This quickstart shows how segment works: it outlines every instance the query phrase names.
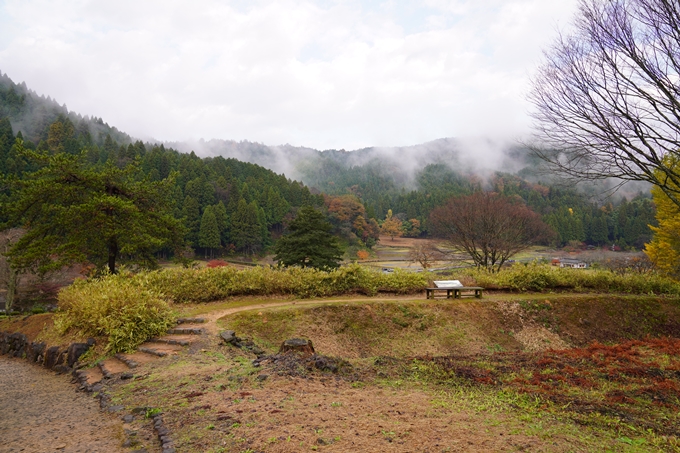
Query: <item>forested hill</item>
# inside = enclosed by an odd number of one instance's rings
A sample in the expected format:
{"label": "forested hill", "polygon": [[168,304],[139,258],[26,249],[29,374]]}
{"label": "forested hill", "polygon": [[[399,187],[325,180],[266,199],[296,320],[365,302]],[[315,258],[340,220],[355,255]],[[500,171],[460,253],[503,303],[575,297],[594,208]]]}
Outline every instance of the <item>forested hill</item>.
{"label": "forested hill", "polygon": [[[122,169],[131,164],[136,165],[140,174],[152,181],[161,180],[175,173],[172,200],[175,217],[182,220],[187,229],[186,242],[198,251],[212,250],[233,251],[249,254],[263,250],[272,243],[272,233],[278,234],[282,230],[284,217],[302,205],[323,205],[323,197],[313,194],[302,184],[258,165],[222,157],[199,158],[195,153],[182,153],[160,144],[152,144],[134,141],[127,135],[97,119],[88,118],[69,111],[55,101],[38,95],[26,88],[25,84],[15,84],[4,74],[0,79],[0,176],[19,177],[37,169],[37,164],[18,151],[16,139],[21,137],[25,148],[39,150],[52,155],[60,153],[74,155],[82,153],[87,165],[96,170],[112,165]],[[12,194],[0,191],[0,197],[7,201]],[[7,220],[0,212],[0,223]]]}
{"label": "forested hill", "polygon": [[43,95],[39,95],[28,88],[24,82],[17,84],[12,81],[8,75],[0,73],[0,117],[8,118],[14,131],[21,131],[23,138],[35,143],[46,140],[49,126],[62,116],[69,119],[83,142],[103,145],[107,135],[120,144],[128,144],[133,141],[130,136],[107,124],[100,118],[82,116],[74,112],[69,112],[66,105],[60,105],[57,101]]}
{"label": "forested hill", "polygon": [[240,142],[217,140],[172,144],[180,149],[195,149],[201,153],[236,157],[242,160],[257,162],[296,177],[309,186],[327,194],[360,199],[366,208],[366,218],[381,221],[391,212],[402,222],[404,234],[408,236],[427,235],[429,213],[452,196],[468,194],[477,189],[490,189],[506,195],[520,197],[558,232],[556,245],[584,242],[591,245],[615,245],[625,248],[634,247],[640,250],[651,237],[650,224],[655,225],[655,210],[647,187],[630,185],[610,198],[602,198],[605,187],[592,185],[578,190],[553,183],[536,170],[540,163],[523,147],[485,140],[463,142],[452,139],[442,139],[416,146],[392,148],[367,148],[354,151],[334,150],[318,151],[314,149],[287,145],[275,147],[244,141]]}
{"label": "forested hill", "polygon": [[[371,245],[378,234],[378,224],[391,213],[402,222],[403,234],[410,236],[427,236],[429,212],[452,196],[468,194],[482,188],[521,198],[558,232],[556,246],[573,242],[641,248],[651,235],[648,225],[655,224],[654,209],[647,190],[638,194],[634,192],[603,202],[594,200],[583,192],[542,182],[534,170],[537,164],[525,148],[486,140],[466,141],[443,139],[415,146],[387,148],[367,148],[350,152],[339,150],[319,151],[309,148],[286,145],[274,147],[257,143],[217,140],[182,143],[149,144],[138,141],[97,119],[85,117],[69,111],[55,101],[31,92],[24,83],[16,84],[3,74],[0,78],[0,172],[17,174],[30,169],[20,156],[12,154],[15,136],[22,136],[29,147],[73,154],[86,150],[88,160],[93,167],[113,163],[120,167],[137,160],[150,179],[162,179],[174,171],[178,172],[174,196],[175,216],[184,220],[189,232],[186,240],[196,249],[201,249],[201,228],[205,217],[217,217],[220,232],[219,249],[248,253],[264,250],[281,230],[284,217],[302,204],[325,205],[336,234],[344,237],[349,245]],[[328,195],[315,195],[303,183]],[[300,184],[270,170],[298,179]]]}

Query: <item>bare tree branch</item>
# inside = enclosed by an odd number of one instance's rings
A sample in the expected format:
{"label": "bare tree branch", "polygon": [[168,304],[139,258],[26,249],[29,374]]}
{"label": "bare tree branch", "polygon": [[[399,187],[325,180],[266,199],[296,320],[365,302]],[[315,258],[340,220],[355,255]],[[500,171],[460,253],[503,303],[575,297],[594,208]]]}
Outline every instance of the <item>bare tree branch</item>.
{"label": "bare tree branch", "polygon": [[573,34],[561,37],[545,54],[546,60],[535,79],[528,99],[537,107],[533,114],[538,145],[533,146],[534,152],[554,170],[576,179],[601,179],[613,177],[624,180],[645,181],[660,187],[671,200],[680,206],[680,174],[666,157],[680,158],[680,3],[672,0],[581,0]]}

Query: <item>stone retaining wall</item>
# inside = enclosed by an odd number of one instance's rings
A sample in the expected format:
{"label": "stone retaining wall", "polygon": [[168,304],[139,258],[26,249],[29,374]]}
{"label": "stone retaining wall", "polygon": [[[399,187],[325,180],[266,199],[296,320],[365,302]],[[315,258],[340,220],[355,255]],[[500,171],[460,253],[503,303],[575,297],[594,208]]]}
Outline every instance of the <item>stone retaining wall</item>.
{"label": "stone retaining wall", "polygon": [[78,367],[78,359],[95,344],[94,339],[88,339],[87,343],[73,343],[66,347],[53,346],[48,348],[44,342],[29,342],[25,334],[19,333],[11,333],[0,331],[0,354],[15,357],[26,358],[29,362],[37,364],[60,373],[70,373]]}

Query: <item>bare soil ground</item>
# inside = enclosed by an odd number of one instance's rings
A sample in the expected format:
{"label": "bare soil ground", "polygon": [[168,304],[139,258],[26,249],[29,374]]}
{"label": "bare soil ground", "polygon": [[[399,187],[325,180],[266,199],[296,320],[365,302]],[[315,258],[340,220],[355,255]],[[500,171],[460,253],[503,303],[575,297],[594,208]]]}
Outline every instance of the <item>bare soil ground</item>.
{"label": "bare soil ground", "polygon": [[[178,307],[183,316],[203,316],[205,334],[173,355],[140,363],[132,379],[113,378],[104,382],[108,393],[129,412],[135,407],[160,408],[178,452],[205,453],[304,452],[308,451],[359,452],[619,451],[625,452],[680,451],[677,428],[680,423],[680,300],[655,297],[575,294],[492,294],[481,300],[423,300],[412,296],[371,298],[348,297],[305,301],[251,299]],[[276,356],[281,341],[295,336],[312,339],[318,355],[307,358],[294,355]],[[217,334],[224,329],[232,329],[264,351],[265,357],[223,343]],[[37,337],[51,315],[38,315],[14,320],[10,325]],[[141,420],[130,426],[142,433]]]}
{"label": "bare soil ground", "polygon": [[[295,452],[314,451],[344,452],[547,451],[677,451],[679,439],[673,427],[677,423],[678,351],[672,348],[655,352],[653,343],[626,344],[626,338],[642,338],[651,333],[674,334],[680,325],[680,306],[677,301],[649,298],[568,295],[560,297],[497,295],[481,301],[425,301],[400,298],[382,300],[342,299],[327,301],[273,301],[232,308],[225,305],[187,307],[188,315],[202,310],[208,334],[186,354],[162,359],[141,370],[135,380],[112,388],[122,404],[161,407],[178,449],[187,452]],[[234,328],[240,336],[251,338],[271,356],[255,366],[255,354],[221,343],[216,334],[224,328]],[[298,336],[312,339],[318,354],[310,359],[274,355],[283,339]],[[623,347],[611,349],[588,346],[599,340]],[[645,355],[636,366],[630,359],[644,351]],[[606,377],[605,372],[622,376],[617,383]],[[545,352],[552,348],[567,348],[563,354]],[[598,363],[600,355],[615,355]],[[655,392],[650,389],[660,386],[666,390]]]}
{"label": "bare soil ground", "polygon": [[7,453],[15,452],[36,453],[56,452],[79,453],[115,453],[127,451],[121,447],[123,436],[123,423],[118,417],[100,412],[98,402],[90,396],[83,393],[76,393],[74,385],[70,385],[67,377],[57,375],[21,360],[0,356],[0,452]]}

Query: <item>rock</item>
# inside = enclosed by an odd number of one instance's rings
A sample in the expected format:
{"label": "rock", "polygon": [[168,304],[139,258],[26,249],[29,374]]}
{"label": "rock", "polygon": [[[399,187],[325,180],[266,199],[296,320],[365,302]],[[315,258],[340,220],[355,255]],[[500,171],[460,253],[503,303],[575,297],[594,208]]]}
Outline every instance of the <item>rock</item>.
{"label": "rock", "polygon": [[130,423],[134,421],[135,420],[135,416],[131,414],[128,414],[124,416],[123,415],[122,420],[126,423]]}
{"label": "rock", "polygon": [[44,365],[46,368],[51,369],[56,365],[61,364],[60,362],[64,360],[60,349],[57,345],[52,347],[48,348],[45,354]]}
{"label": "rock", "polygon": [[91,345],[87,343],[73,343],[68,347],[67,354],[66,362],[69,367],[73,368],[74,365],[83,354],[88,351]]}
{"label": "rock", "polygon": [[227,330],[220,333],[220,337],[224,340],[225,344],[234,344],[234,343],[239,341],[240,340],[236,335],[235,331],[231,330]]}
{"label": "rock", "polygon": [[56,365],[51,369],[54,371],[60,374],[67,374],[71,372],[73,370],[67,366],[63,364],[58,364],[60,365]]}
{"label": "rock", "polygon": [[306,356],[313,355],[315,352],[313,346],[312,341],[298,338],[292,338],[284,341],[281,346],[279,350],[279,354],[282,354],[290,352],[298,353],[302,354]]}
{"label": "rock", "polygon": [[259,381],[264,381],[268,379],[269,375],[265,374],[261,374],[256,377],[256,379]]}
{"label": "rock", "polygon": [[329,371],[335,373],[338,371],[338,366],[335,360],[324,356],[317,356],[314,360],[314,366],[318,369],[324,371]]}
{"label": "rock", "polygon": [[34,363],[39,361],[39,358],[41,358],[46,348],[46,344],[43,342],[39,343],[33,342],[27,346],[26,351],[26,357],[29,361]]}

